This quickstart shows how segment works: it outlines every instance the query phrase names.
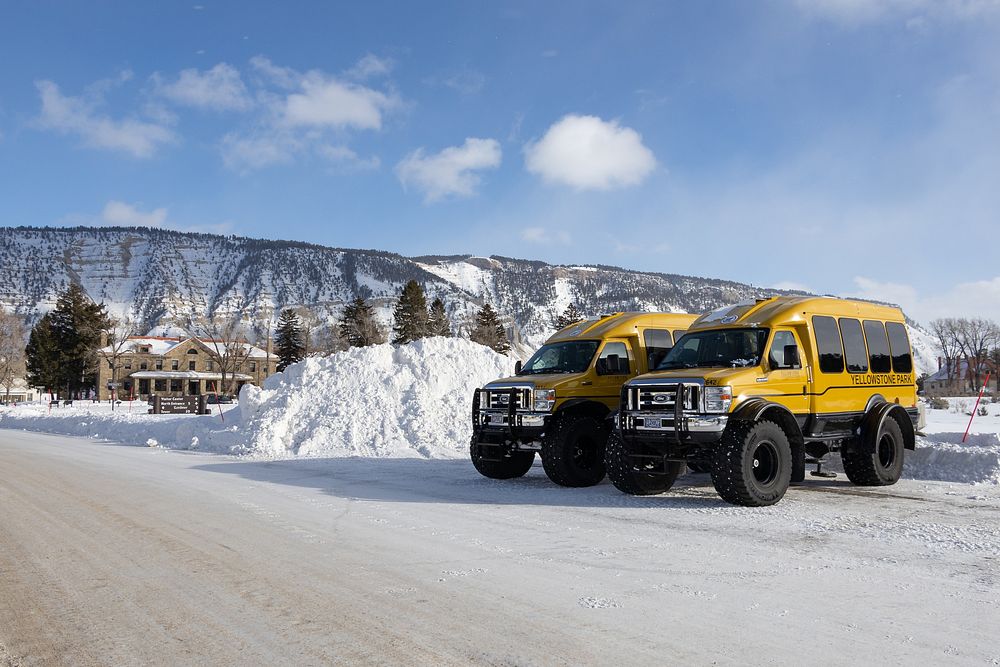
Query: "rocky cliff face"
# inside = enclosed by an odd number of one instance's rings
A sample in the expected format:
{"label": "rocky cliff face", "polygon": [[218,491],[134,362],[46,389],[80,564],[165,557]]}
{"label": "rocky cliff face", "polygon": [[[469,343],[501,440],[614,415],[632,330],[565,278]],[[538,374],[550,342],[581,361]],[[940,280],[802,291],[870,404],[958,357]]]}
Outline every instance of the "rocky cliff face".
{"label": "rocky cliff face", "polygon": [[393,304],[406,280],[415,279],[424,285],[429,298],[442,297],[457,327],[466,326],[473,313],[487,300],[506,318],[525,348],[537,345],[552,331],[551,320],[572,302],[586,315],[635,310],[701,312],[737,301],[773,295],[782,292],[724,280],[632,271],[606,266],[563,266],[501,257],[433,256],[410,258],[382,251],[338,249],[302,243],[187,233],[145,228],[83,227],[75,228],[0,228],[0,305],[33,319],[53,305],[57,294],[71,282],[79,282],[95,300],[104,302],[111,312],[136,316],[147,328],[182,322],[193,314],[238,313],[250,322],[265,320],[282,307],[307,306],[326,321],[335,321],[345,303],[360,295],[377,303],[381,317],[389,323]]}

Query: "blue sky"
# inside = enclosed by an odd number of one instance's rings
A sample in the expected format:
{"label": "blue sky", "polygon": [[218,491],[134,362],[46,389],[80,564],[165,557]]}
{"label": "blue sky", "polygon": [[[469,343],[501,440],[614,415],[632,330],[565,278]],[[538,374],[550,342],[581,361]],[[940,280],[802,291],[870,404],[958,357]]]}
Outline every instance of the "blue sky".
{"label": "blue sky", "polygon": [[110,3],[6,2],[0,17],[0,225],[139,224],[422,254],[495,254],[565,263],[599,263],[894,300],[923,320],[943,315],[982,315],[1000,319],[1000,186],[1000,4],[992,0],[773,0],[769,2],[578,2]]}

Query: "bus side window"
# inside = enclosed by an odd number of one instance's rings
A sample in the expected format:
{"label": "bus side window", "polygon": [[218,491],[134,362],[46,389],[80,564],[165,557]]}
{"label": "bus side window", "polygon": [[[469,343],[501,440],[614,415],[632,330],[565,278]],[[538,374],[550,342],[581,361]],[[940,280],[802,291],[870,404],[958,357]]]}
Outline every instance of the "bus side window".
{"label": "bus side window", "polygon": [[839,322],[845,351],[848,371],[852,373],[862,373],[867,372],[869,367],[867,351],[861,325],[857,319],[849,318],[840,318]]}
{"label": "bus side window", "polygon": [[891,373],[891,363],[890,350],[885,327],[881,321],[865,320],[863,326],[869,352],[870,367],[873,373]]}
{"label": "bus side window", "polygon": [[646,348],[648,365],[649,370],[655,369],[666,356],[673,346],[673,342],[669,330],[647,329],[643,332],[644,342]]}
{"label": "bus side window", "polygon": [[820,371],[824,373],[842,373],[844,369],[843,347],[840,332],[834,317],[816,315],[812,319],[813,327],[818,350]]}
{"label": "bus side window", "polygon": [[886,329],[888,334],[891,351],[893,371],[897,373],[910,373],[913,369],[910,345],[905,327],[902,323],[894,322],[887,322]]}

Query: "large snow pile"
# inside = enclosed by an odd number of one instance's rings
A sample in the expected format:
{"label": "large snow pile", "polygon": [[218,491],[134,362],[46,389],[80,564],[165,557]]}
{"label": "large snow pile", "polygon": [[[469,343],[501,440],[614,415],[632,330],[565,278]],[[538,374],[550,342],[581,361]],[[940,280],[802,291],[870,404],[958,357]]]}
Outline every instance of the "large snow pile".
{"label": "large snow pile", "polygon": [[512,373],[513,361],[485,347],[462,339],[433,338],[398,347],[387,345],[357,348],[330,357],[307,359],[266,380],[263,389],[247,386],[239,397],[247,450],[261,456],[316,455],[377,457],[394,456],[453,457],[466,454],[471,431],[471,398],[473,390],[489,381]]}
{"label": "large snow pile", "polygon": [[917,439],[915,451],[905,453],[904,476],[908,478],[959,482],[1000,484],[1000,433],[970,433],[965,443],[962,443],[963,432],[948,433],[940,432]]}
{"label": "large snow pile", "polygon": [[241,394],[239,406],[227,406],[224,422],[215,405],[211,416],[148,415],[146,404],[139,402],[112,412],[108,404],[77,403],[72,407],[49,408],[38,404],[0,409],[0,426],[109,440],[124,443],[278,458],[298,456],[428,457],[433,458],[466,456],[471,430],[471,398],[473,389],[513,371],[513,360],[465,339],[433,338],[398,347],[384,345],[354,349],[324,358],[311,358],[267,379],[263,389],[247,386]]}

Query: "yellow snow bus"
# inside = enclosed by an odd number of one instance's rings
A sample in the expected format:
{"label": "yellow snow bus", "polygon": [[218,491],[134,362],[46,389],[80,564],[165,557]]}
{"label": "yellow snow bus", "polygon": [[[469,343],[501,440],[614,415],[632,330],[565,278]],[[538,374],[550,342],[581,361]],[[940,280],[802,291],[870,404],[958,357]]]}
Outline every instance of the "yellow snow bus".
{"label": "yellow snow bus", "polygon": [[804,480],[805,463],[817,464],[816,475],[823,476],[822,461],[829,453],[838,452],[849,480],[858,485],[889,485],[900,478],[905,449],[913,449],[922,414],[918,408],[913,357],[903,314],[898,308],[860,301],[823,297],[784,296],[727,306],[700,317],[653,372],[634,378],[623,385],[621,407],[607,445],[607,474],[620,491],[643,496],[668,490],[685,465],[710,472],[716,491],[727,502],[748,506],[770,505],[781,499],[790,483]]}
{"label": "yellow snow bus", "polygon": [[538,452],[549,479],[562,486],[590,486],[598,483],[605,477],[604,448],[610,427],[607,418],[617,408],[622,384],[628,379],[658,366],[697,315],[666,313],[618,313],[576,323],[559,330],[522,365],[518,364],[514,377],[498,379],[475,391],[473,398],[473,434],[469,452],[474,465],[482,475],[499,480],[524,476]]}

